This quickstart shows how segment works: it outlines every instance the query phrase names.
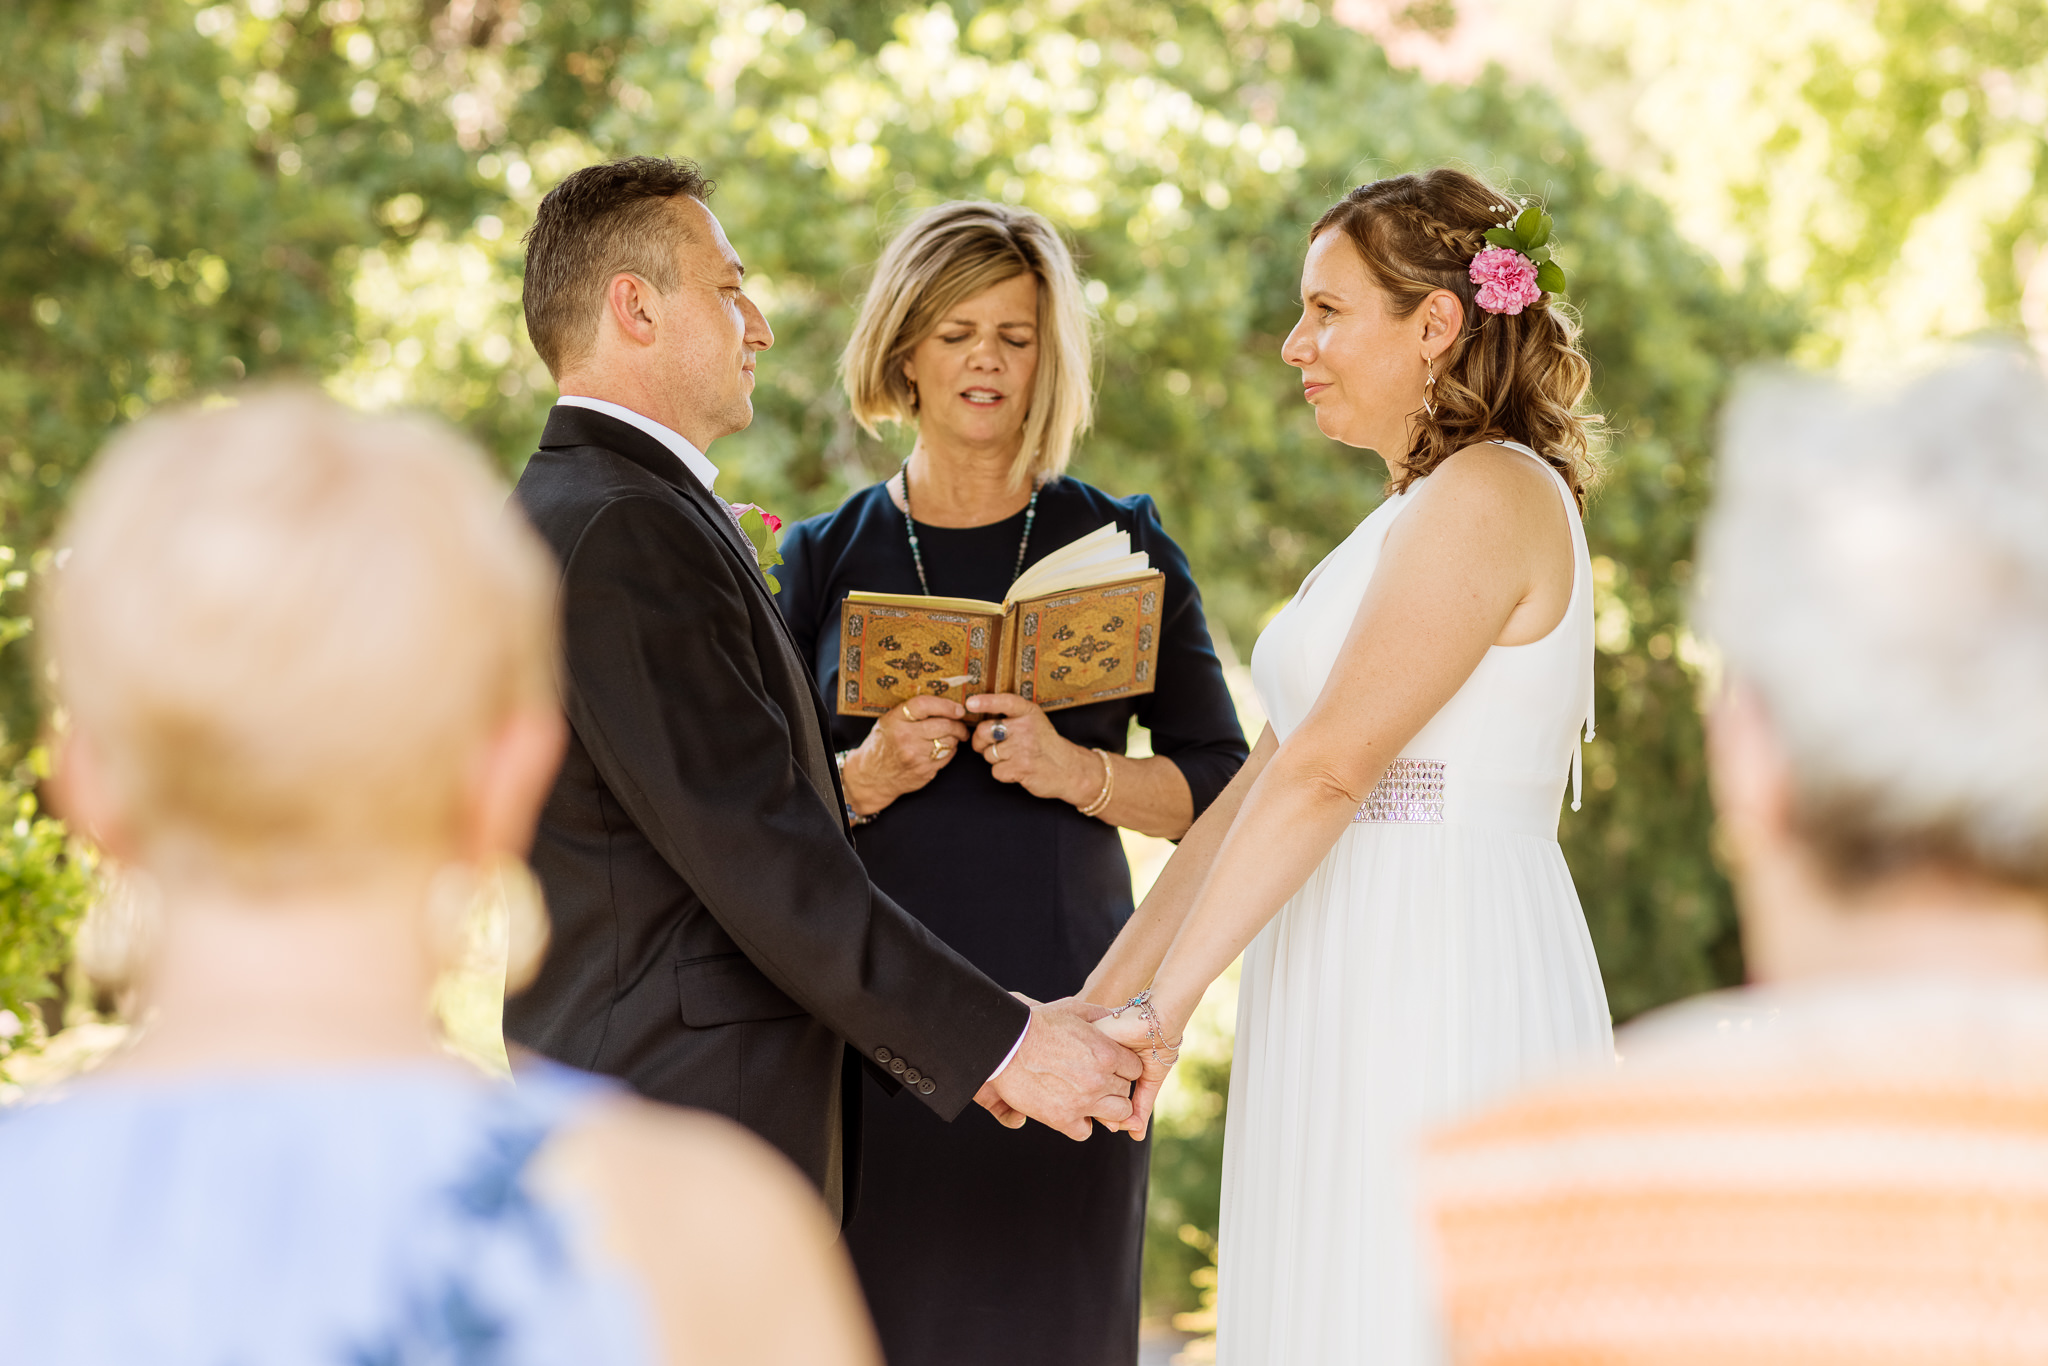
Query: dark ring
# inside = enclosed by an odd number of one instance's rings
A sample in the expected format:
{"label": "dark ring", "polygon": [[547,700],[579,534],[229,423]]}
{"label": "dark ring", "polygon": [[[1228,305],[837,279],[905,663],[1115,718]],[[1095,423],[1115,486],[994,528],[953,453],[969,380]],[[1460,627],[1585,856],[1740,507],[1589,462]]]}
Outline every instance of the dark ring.
{"label": "dark ring", "polygon": [[1004,742],[1007,738],[1007,730],[1004,722],[998,721],[992,730],[991,735],[992,742],[998,744]]}

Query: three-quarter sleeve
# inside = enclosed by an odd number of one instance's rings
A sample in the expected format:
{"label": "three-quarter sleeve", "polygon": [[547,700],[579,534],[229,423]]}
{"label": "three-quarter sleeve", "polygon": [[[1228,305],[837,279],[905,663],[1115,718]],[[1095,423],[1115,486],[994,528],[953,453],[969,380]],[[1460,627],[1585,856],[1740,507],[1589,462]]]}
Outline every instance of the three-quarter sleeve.
{"label": "three-quarter sleeve", "polygon": [[1165,600],[1155,691],[1138,699],[1137,718],[1150,732],[1153,753],[1171,759],[1181,771],[1192,793],[1194,816],[1199,817],[1230,782],[1248,757],[1248,748],[1203,613],[1199,594],[1183,552],[1163,529],[1150,496],[1140,496],[1126,501],[1133,517],[1133,542],[1166,577]]}

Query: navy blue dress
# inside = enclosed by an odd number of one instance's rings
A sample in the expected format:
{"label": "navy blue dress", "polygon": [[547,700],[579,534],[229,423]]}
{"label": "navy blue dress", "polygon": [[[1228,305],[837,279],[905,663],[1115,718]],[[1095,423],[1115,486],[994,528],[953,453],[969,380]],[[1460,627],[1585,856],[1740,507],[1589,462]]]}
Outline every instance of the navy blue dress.
{"label": "navy blue dress", "polygon": [[[888,1098],[871,1082],[863,1115],[860,1203],[846,1234],[891,1366],[1129,1366],[1136,1360],[1148,1147],[1102,1130],[1080,1144],[1037,1124],[1009,1132],[976,1105],[949,1126],[907,1097]],[[925,789],[902,796],[852,836],[876,885],[1000,984],[1044,1001],[1074,995],[1133,911],[1129,870],[1117,830],[1063,802],[995,781],[985,760],[964,745]],[[1150,497],[1119,499],[1064,477],[1042,490],[1026,564],[1113,520],[1168,578],[1157,682],[1153,694],[1051,712],[1052,725],[1069,741],[1122,754],[1134,716],[1187,779],[1197,815],[1226,787],[1248,753],[1184,556],[1161,527]],[[840,607],[849,590],[920,593],[904,517],[882,484],[855,493],[838,511],[794,525],[783,535],[780,605],[826,697],[835,697]],[[932,593],[1000,601],[1012,581],[1024,514],[977,528],[918,527]],[[833,725],[834,748],[857,748],[875,722],[841,715]]]}

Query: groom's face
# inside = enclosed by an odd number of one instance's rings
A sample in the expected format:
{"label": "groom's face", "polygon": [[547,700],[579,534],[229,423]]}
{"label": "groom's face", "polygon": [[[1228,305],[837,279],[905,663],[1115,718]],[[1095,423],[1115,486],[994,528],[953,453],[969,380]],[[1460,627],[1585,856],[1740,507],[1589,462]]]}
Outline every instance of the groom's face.
{"label": "groom's face", "polygon": [[714,215],[698,200],[684,196],[672,202],[674,211],[684,216],[687,232],[679,250],[679,285],[666,299],[660,349],[661,381],[673,387],[677,409],[687,423],[676,428],[701,449],[717,438],[742,430],[751,423],[756,354],[773,344],[773,334],[761,312],[743,291],[744,267]]}

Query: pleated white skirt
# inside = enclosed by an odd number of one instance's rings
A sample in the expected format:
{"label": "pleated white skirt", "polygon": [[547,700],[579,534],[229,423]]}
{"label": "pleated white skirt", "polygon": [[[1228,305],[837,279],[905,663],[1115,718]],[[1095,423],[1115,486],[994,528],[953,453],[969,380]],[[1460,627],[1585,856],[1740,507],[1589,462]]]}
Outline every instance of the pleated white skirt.
{"label": "pleated white skirt", "polygon": [[1457,824],[1356,824],[1244,954],[1228,1112],[1220,1231],[1219,1366],[1413,1366],[1439,1359],[1413,1174],[1416,1143],[1435,1125],[1560,1067],[1613,1057],[1611,1026],[1597,962],[1573,883],[1555,840]]}

